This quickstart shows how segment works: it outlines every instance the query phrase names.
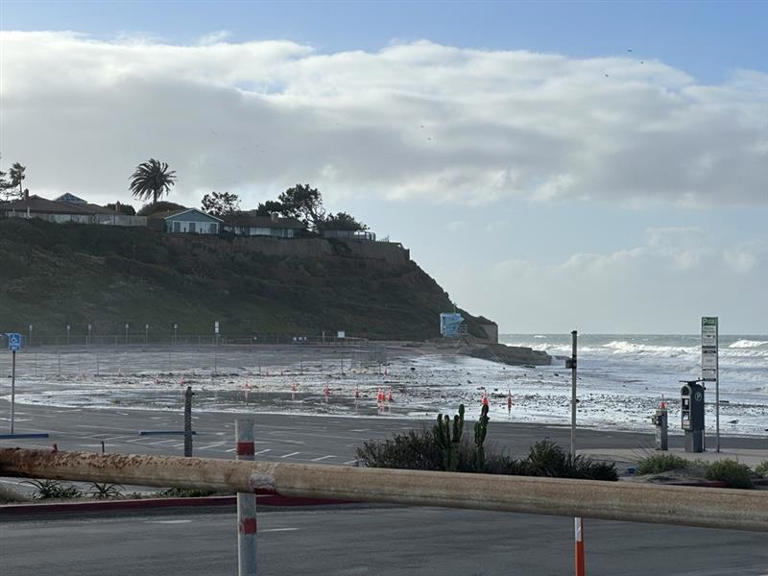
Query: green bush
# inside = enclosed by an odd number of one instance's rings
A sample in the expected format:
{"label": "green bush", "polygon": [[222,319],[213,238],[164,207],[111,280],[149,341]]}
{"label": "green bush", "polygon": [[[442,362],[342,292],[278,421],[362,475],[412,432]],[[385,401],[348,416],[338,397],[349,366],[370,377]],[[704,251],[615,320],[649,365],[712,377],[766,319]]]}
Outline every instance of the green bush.
{"label": "green bush", "polygon": [[122,485],[118,484],[92,482],[90,493],[93,498],[100,500],[114,498],[118,498],[122,496]]}
{"label": "green bush", "polygon": [[746,465],[733,460],[726,459],[711,464],[708,469],[706,474],[707,480],[721,481],[726,483],[728,487],[747,489],[753,488],[752,478],[753,474],[750,468]]}
{"label": "green bush", "polygon": [[186,488],[173,487],[165,490],[160,493],[160,496],[172,498],[184,498],[207,497],[215,494],[215,491],[206,489]]}
{"label": "green bush", "polygon": [[636,467],[636,473],[640,475],[653,474],[674,470],[684,469],[689,466],[689,462],[685,459],[675,455],[669,454],[655,454],[644,458],[639,461]]}
{"label": "green bush", "polygon": [[768,460],[761,463],[755,468],[755,472],[758,477],[763,478],[768,478]]}
{"label": "green bush", "polygon": [[[481,471],[477,469],[477,459],[474,447],[465,440],[458,447],[455,471],[462,472],[480,472],[490,474],[557,477],[615,481],[619,478],[614,464],[598,462],[579,456],[573,459],[553,442],[546,440],[532,446],[526,459],[520,460],[498,454],[486,453],[484,465]],[[433,431],[416,432],[412,431],[407,434],[400,434],[391,439],[380,441],[367,441],[357,451],[358,466],[426,470],[443,470],[444,462],[442,446],[437,442]]]}
{"label": "green bush", "polygon": [[40,480],[33,480],[23,482],[34,487],[35,491],[33,498],[38,500],[51,499],[72,499],[82,497],[82,492],[76,486],[63,484],[57,480],[42,479]]}
{"label": "green bush", "polygon": [[357,448],[356,453],[358,465],[367,467],[394,468],[422,470],[443,470],[443,454],[431,430],[419,432],[411,431],[406,434],[396,434],[394,438],[382,441],[366,441],[361,448]]}

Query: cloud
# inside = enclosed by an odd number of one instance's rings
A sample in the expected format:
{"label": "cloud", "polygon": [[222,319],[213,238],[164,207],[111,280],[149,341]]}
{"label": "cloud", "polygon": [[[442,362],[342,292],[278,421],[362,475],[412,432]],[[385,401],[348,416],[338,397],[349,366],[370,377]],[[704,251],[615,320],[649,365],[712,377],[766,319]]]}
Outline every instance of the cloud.
{"label": "cloud", "polygon": [[[694,228],[647,229],[645,242],[638,246],[604,253],[576,253],[561,262],[549,265],[514,258],[497,262],[484,282],[505,288],[478,296],[472,294],[471,286],[460,278],[452,279],[454,294],[462,304],[467,301],[470,308],[498,310],[494,318],[509,332],[566,331],[575,327],[589,331],[673,333],[686,326],[694,333],[697,317],[714,309],[727,320],[731,333],[747,332],[751,327],[764,325],[768,318],[768,308],[759,304],[764,301],[765,284],[768,279],[768,242],[759,240],[726,248],[707,243],[701,230]],[[471,279],[480,274],[464,270],[462,276]],[[698,239],[699,249],[693,253],[690,244]]]}
{"label": "cloud", "polygon": [[[193,203],[211,189],[239,191],[247,204],[273,196],[296,182],[312,182],[330,199],[366,195],[385,200],[482,205],[514,198],[538,202],[599,201],[640,204],[659,202],[698,206],[717,204],[767,204],[768,75],[755,71],[738,71],[723,85],[702,85],[689,75],[662,62],[617,58],[573,59],[563,55],[513,51],[470,50],[426,42],[390,45],[375,52],[353,51],[323,54],[308,46],[286,41],[228,43],[226,32],[213,32],[194,45],[172,45],[145,38],[124,38],[106,42],[71,32],[24,32],[2,31],[2,134],[0,146],[4,161],[25,163],[30,190],[37,193],[71,191],[101,202],[126,197],[128,177],[136,164],[153,156],[169,162],[179,175],[175,198]],[[679,262],[692,267],[696,259],[688,253]]]}

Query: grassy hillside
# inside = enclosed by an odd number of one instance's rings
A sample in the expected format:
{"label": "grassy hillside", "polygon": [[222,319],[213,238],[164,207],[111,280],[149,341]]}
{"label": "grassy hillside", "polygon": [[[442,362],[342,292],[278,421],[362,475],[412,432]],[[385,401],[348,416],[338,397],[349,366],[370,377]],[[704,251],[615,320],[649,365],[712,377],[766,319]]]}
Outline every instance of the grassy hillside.
{"label": "grassy hillside", "polygon": [[[40,220],[0,219],[0,331],[18,331],[25,334],[30,323],[38,341],[62,336],[70,323],[73,337],[86,333],[88,322],[94,326],[94,335],[121,334],[127,321],[138,334],[148,322],[153,334],[169,334],[174,321],[179,324],[179,333],[211,334],[214,320],[220,320],[223,334],[233,336],[266,333],[317,335],[322,331],[345,330],[349,336],[395,339],[425,339],[438,336],[438,313],[454,309],[447,294],[412,261],[394,264],[377,259],[360,257],[343,242],[318,239],[313,242],[330,242],[329,254],[321,257],[277,257],[238,247],[234,241],[191,236],[181,241],[142,227],[134,229],[92,225],[55,225]],[[470,332],[480,336],[477,319],[470,318]]]}

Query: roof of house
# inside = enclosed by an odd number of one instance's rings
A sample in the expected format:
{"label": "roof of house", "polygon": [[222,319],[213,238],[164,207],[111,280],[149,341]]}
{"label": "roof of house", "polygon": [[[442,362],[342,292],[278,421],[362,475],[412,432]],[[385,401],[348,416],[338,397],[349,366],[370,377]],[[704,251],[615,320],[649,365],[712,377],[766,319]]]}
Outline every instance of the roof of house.
{"label": "roof of house", "polygon": [[59,202],[71,204],[88,204],[85,200],[74,195],[70,193],[66,193],[54,199],[55,202]]}
{"label": "roof of house", "polygon": [[116,211],[91,204],[72,204],[47,200],[36,195],[32,195],[27,198],[12,201],[0,205],[0,210],[7,212],[26,212],[28,211],[38,213],[88,215],[99,213],[104,214],[114,214]]}
{"label": "roof of house", "polygon": [[165,220],[172,219],[181,215],[191,212],[195,212],[211,219],[215,220],[219,222],[223,222],[223,220],[217,217],[195,208],[190,208],[188,209],[180,210],[172,213],[164,217]]}
{"label": "roof of house", "polygon": [[229,223],[234,226],[239,227],[266,228],[295,229],[305,229],[304,224],[293,218],[284,218],[280,217],[276,218],[262,216],[258,216],[249,212],[245,212],[236,215],[229,219]]}

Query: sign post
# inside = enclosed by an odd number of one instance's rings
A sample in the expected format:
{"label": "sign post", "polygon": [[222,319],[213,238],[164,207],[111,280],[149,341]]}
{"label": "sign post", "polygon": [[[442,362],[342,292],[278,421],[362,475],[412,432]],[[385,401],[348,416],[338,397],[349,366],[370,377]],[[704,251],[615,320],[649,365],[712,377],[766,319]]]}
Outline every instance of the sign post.
{"label": "sign post", "polygon": [[711,382],[715,383],[716,439],[716,452],[720,452],[719,391],[719,361],[718,357],[719,337],[718,317],[701,317],[701,378],[704,383]]}
{"label": "sign post", "polygon": [[6,334],[8,341],[8,347],[12,354],[11,392],[10,432],[13,436],[14,433],[15,415],[15,382],[16,360],[16,353],[21,347],[21,335],[18,333],[9,333]]}

